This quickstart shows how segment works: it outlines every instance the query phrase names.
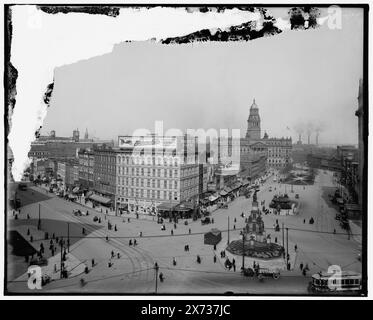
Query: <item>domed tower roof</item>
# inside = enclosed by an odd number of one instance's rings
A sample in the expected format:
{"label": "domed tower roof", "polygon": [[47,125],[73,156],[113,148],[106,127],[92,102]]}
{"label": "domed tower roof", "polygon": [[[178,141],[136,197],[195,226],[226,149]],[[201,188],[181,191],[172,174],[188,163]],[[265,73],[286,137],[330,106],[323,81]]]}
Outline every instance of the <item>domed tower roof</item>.
{"label": "domed tower roof", "polygon": [[264,139],[268,139],[268,135],[266,131],[263,138]]}
{"label": "domed tower roof", "polygon": [[250,108],[251,109],[258,109],[258,107],[255,101],[255,97],[253,100],[253,102]]}

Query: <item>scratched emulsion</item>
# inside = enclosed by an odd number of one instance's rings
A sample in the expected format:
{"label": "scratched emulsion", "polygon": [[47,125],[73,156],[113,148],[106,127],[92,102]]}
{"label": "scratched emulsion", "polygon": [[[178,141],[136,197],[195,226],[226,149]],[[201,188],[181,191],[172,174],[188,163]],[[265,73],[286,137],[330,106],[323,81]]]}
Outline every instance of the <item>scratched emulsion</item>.
{"label": "scratched emulsion", "polygon": [[[5,64],[7,65],[7,69],[5,75],[5,81],[7,89],[5,92],[6,96],[7,106],[7,118],[5,122],[5,129],[8,134],[10,128],[11,122],[11,118],[16,102],[16,97],[17,93],[16,84],[18,76],[18,71],[13,65],[10,61],[10,54],[12,37],[13,31],[11,15],[11,9],[9,8],[6,13],[6,31],[7,37],[5,40],[6,43],[5,48]],[[5,139],[8,144],[8,139],[6,134]]]}
{"label": "scratched emulsion", "polygon": [[179,44],[195,42],[210,41],[246,41],[256,39],[264,36],[273,35],[283,32],[275,26],[272,21],[266,21],[268,22],[263,22],[263,26],[260,30],[256,30],[256,22],[250,22],[244,23],[240,25],[231,27],[226,30],[222,30],[218,29],[216,32],[212,33],[209,29],[205,29],[180,37],[166,38],[168,39],[161,40],[161,43],[166,44]]}
{"label": "scratched emulsion", "polygon": [[[317,18],[321,17],[320,16],[320,9],[315,7],[294,7],[296,8],[291,8],[288,13],[289,15],[289,20],[291,25],[291,29],[294,30],[303,30],[307,28],[314,28],[318,27]],[[306,20],[308,20],[308,25],[305,24]]]}
{"label": "scratched emulsion", "polygon": [[[189,43],[197,41],[245,41],[252,40],[266,36],[272,36],[280,33],[283,31],[276,27],[276,19],[269,15],[267,9],[258,7],[238,5],[206,6],[186,6],[182,7],[170,5],[168,8],[182,8],[191,14],[196,13],[202,13],[215,12],[220,13],[226,10],[238,9],[239,11],[258,12],[261,18],[260,28],[258,28],[257,21],[251,21],[238,25],[230,27],[224,30],[218,29],[212,32],[210,29],[203,29],[184,36],[163,39],[159,41],[164,44],[178,44]],[[38,5],[38,9],[48,14],[69,13],[82,13],[100,15],[106,15],[114,18],[120,15],[120,8],[130,8],[134,10],[142,8],[150,9],[158,6],[128,6],[124,5],[110,6],[72,6],[58,5],[52,6]],[[16,100],[16,84],[18,73],[10,61],[10,51],[12,36],[12,30],[11,7],[8,7],[7,14],[7,36],[8,36],[5,56],[7,68],[6,78],[7,88],[6,92],[9,112],[5,125],[7,134],[9,132],[12,112],[15,106]],[[290,8],[288,12],[291,29],[295,30],[300,29],[314,28],[318,26],[317,19],[320,15],[320,9],[310,6],[308,7],[296,7]],[[53,92],[54,84],[47,85],[43,98],[44,103],[48,106]],[[40,134],[41,126],[35,133],[36,139]]]}
{"label": "scratched emulsion", "polygon": [[113,17],[117,17],[120,13],[120,7],[114,6],[38,6],[36,7],[46,13],[51,14],[63,13],[66,14],[74,12],[75,13],[76,13],[99,14]]}

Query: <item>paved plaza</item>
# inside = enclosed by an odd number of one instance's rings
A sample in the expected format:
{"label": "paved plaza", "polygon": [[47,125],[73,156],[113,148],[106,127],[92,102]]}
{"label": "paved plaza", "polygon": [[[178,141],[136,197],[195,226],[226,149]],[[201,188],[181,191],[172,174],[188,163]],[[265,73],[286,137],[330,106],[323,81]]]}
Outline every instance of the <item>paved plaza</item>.
{"label": "paved plaza", "polygon": [[[212,213],[213,224],[201,225],[200,220],[194,221],[188,218],[188,225],[184,225],[184,220],[179,220],[175,230],[173,223],[165,222],[166,230],[161,230],[161,225],[152,217],[140,217],[124,214],[120,217],[99,212],[76,203],[67,201],[52,195],[47,196],[43,188],[33,187],[19,193],[23,206],[17,220],[9,213],[8,230],[15,230],[28,241],[27,229],[34,238],[31,245],[37,249],[42,241],[48,252],[49,240],[44,240],[44,231],[66,239],[69,231],[70,243],[67,268],[70,273],[69,279],[60,279],[58,270],[54,270],[53,266],[60,263],[60,251],[49,257],[49,265],[43,268],[43,272],[50,274],[53,280],[42,288],[43,292],[152,293],[157,289],[157,293],[169,293],[220,294],[228,292],[247,294],[306,294],[311,274],[327,269],[332,265],[338,265],[344,270],[351,270],[361,272],[361,262],[357,260],[361,238],[358,225],[354,227],[355,235],[350,238],[335,219],[336,210],[331,206],[323,193],[324,187],[334,187],[332,172],[319,171],[313,185],[301,186],[293,186],[293,193],[290,186],[274,182],[272,176],[265,182],[258,193],[258,201],[264,201],[267,208],[274,194],[287,192],[292,200],[299,193],[300,208],[298,215],[262,215],[267,234],[271,234],[271,240],[282,244],[282,232],[275,232],[273,227],[276,221],[288,228],[288,245],[290,257],[291,269],[286,270],[284,261],[262,262],[265,267],[278,267],[282,269],[280,279],[276,280],[268,278],[263,281],[253,278],[245,278],[241,273],[242,257],[236,256],[236,271],[226,269],[219,252],[225,249],[228,239],[228,218],[230,224],[229,241],[240,239],[240,232],[246,224],[240,213],[249,214],[252,204],[252,198],[239,197],[229,204],[228,209],[218,209]],[[7,263],[19,263],[18,274],[12,274],[12,278],[8,280],[8,291],[13,292],[28,292],[26,271],[27,263],[9,258]],[[204,244],[204,234],[212,228],[217,228],[222,231],[222,239],[214,252],[213,246]],[[156,281],[155,262],[164,276],[164,282]],[[74,216],[71,211],[78,208],[89,212],[88,216]],[[301,274],[300,263],[310,266],[306,277]],[[41,230],[37,230],[36,225],[40,205]],[[253,259],[245,258],[245,266],[251,266]],[[137,240],[137,246],[129,246],[129,240]],[[92,220],[95,215],[101,218],[101,224]],[[308,224],[311,217],[315,220],[315,224]],[[198,254],[201,258],[201,263],[197,263],[196,258]],[[191,250],[183,251],[187,243]],[[110,231],[107,226],[109,221],[113,227]],[[83,272],[87,265],[89,273]],[[84,277],[84,286],[80,283]],[[176,259],[176,266],[171,262]],[[81,232],[85,228],[85,235]]]}

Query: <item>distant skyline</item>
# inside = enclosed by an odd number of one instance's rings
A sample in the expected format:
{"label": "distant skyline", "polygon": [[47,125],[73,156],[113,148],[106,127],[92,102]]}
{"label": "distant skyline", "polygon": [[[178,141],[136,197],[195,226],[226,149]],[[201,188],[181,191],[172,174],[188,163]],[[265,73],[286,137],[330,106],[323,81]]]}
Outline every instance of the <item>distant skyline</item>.
{"label": "distant skyline", "polygon": [[[342,30],[329,30],[326,25],[314,30],[300,31],[288,31],[275,36],[263,38],[247,42],[213,42],[178,45],[162,45],[151,41],[118,44],[111,53],[55,69],[55,85],[50,107],[41,131],[43,135],[55,130],[57,136],[71,136],[74,129],[79,128],[82,138],[87,127],[90,137],[116,140],[118,135],[129,134],[140,127],[154,131],[154,121],[163,120],[164,129],[177,128],[181,130],[214,128],[241,129],[241,136],[245,135],[250,106],[255,97],[260,112],[262,135],[266,132],[272,137],[292,137],[295,143],[299,138],[294,129],[300,123],[311,121],[316,124],[323,124],[325,129],[319,136],[319,144],[357,144],[358,136],[357,118],[354,113],[357,109],[358,84],[362,74],[363,35],[362,9],[343,9]],[[303,133],[303,143],[307,143],[307,137]],[[315,143],[314,133],[310,142]]]}

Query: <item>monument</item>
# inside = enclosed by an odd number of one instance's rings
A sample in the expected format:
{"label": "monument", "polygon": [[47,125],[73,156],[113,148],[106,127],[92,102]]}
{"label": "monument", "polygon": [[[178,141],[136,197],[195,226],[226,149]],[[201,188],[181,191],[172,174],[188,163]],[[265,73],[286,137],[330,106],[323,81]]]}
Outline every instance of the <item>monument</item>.
{"label": "monument", "polygon": [[246,220],[246,225],[241,233],[242,239],[230,241],[226,249],[229,252],[236,255],[245,256],[260,259],[275,259],[283,257],[284,251],[283,247],[276,243],[272,243],[270,235],[267,235],[264,224],[258,204],[256,194],[251,205],[253,205],[250,214]]}

